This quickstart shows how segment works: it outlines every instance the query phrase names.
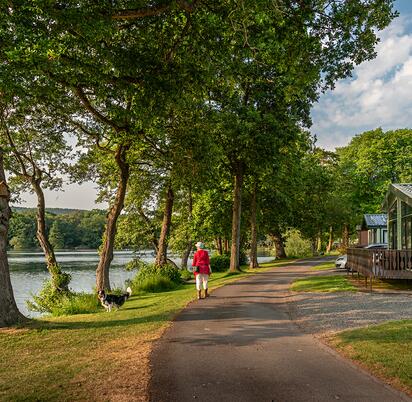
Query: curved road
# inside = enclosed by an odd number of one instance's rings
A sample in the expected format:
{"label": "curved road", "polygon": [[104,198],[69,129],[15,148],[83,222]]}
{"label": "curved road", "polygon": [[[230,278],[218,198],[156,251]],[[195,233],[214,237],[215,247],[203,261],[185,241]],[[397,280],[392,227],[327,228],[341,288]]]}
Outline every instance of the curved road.
{"label": "curved road", "polygon": [[293,279],[304,275],[310,266],[320,262],[314,260],[297,263],[262,273],[215,290],[209,298],[194,302],[181,312],[158,343],[152,355],[152,378],[150,386],[150,401],[157,402],[214,401],[254,402],[331,401],[363,402],[370,401],[378,402],[411,401],[407,396],[385,385],[348,362],[326,347],[309,334],[303,332],[290,318],[288,306],[288,286]]}

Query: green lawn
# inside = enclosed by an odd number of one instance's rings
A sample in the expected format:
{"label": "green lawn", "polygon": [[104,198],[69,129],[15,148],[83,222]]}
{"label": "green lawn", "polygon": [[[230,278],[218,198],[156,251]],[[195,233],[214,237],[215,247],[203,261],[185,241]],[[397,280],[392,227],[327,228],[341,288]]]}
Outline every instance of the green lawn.
{"label": "green lawn", "polygon": [[297,280],[293,282],[291,286],[291,290],[298,292],[326,292],[349,291],[356,291],[356,288],[350,283],[348,279],[344,276],[336,275],[338,276],[313,276],[306,278]]}
{"label": "green lawn", "polygon": [[[176,313],[197,296],[193,283],[182,285],[179,289],[163,293],[153,294],[133,295],[120,310],[107,313],[87,314],[35,320],[25,327],[0,330],[0,401],[35,401],[110,400],[114,399],[129,400],[144,395],[149,377],[148,358],[152,342],[158,338]],[[213,273],[210,282],[210,289],[215,288],[283,263],[283,261],[264,265],[266,267],[231,275],[224,273]]]}
{"label": "green lawn", "polygon": [[336,335],[330,340],[333,346],[340,350],[345,355],[359,362],[366,367],[373,373],[390,381],[392,384],[401,388],[408,392],[412,397],[412,320],[407,320],[403,321],[395,321],[360,329],[345,331]]}
{"label": "green lawn", "polygon": [[335,262],[333,261],[328,261],[323,263],[322,263],[311,268],[311,270],[318,271],[333,269],[335,268]]}

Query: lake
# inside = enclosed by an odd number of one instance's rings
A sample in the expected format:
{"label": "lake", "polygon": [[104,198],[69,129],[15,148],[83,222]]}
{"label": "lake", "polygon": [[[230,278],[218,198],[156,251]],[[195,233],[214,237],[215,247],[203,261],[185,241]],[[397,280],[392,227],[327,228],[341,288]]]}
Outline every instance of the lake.
{"label": "lake", "polygon": [[[16,302],[19,309],[24,315],[32,317],[40,315],[33,312],[29,312],[26,305],[26,300],[30,299],[32,294],[36,294],[42,288],[44,281],[49,280],[49,274],[45,265],[43,252],[38,251],[9,251],[8,254],[10,270],[10,275]],[[69,273],[72,277],[69,287],[75,291],[91,292],[95,286],[95,272],[99,259],[98,252],[94,250],[82,251],[56,251],[56,257],[63,271]],[[124,288],[124,283],[127,279],[131,279],[136,273],[136,271],[126,271],[123,267],[137,255],[131,251],[115,251],[110,273],[111,288]],[[140,252],[139,255],[145,262],[154,262],[154,255],[149,251],[144,252]],[[258,261],[263,262],[268,261],[274,258],[267,255],[267,253],[261,252]],[[180,258],[172,258],[172,260],[178,264],[180,263]]]}

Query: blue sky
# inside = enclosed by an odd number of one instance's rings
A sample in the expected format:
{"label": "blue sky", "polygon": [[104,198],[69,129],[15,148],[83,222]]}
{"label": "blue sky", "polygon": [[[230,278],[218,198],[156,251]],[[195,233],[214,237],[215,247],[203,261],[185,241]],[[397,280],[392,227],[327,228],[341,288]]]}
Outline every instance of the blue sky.
{"label": "blue sky", "polygon": [[340,81],[336,85],[335,89],[322,95],[312,111],[312,122],[311,133],[317,136],[317,146],[332,150],[336,147],[347,145],[353,136],[362,132],[380,127],[386,130],[412,127],[412,62],[412,0],[397,0],[394,4],[400,15],[383,31],[379,33],[381,40],[377,47],[377,57],[373,60],[363,63],[355,68],[352,78]]}
{"label": "blue sky", "polygon": [[[357,66],[351,79],[343,80],[338,82],[334,91],[330,91],[320,97],[319,101],[314,107],[312,113],[313,125],[309,131],[318,138],[317,145],[333,151],[336,147],[347,145],[353,136],[364,131],[381,127],[385,130],[412,127],[412,0],[396,0],[394,4],[396,9],[400,12],[400,16],[393,21],[390,26],[379,34],[381,41],[377,48],[377,57],[373,60]],[[105,208],[106,204],[95,204],[96,192],[93,183],[86,183],[82,185],[66,185],[63,192],[45,192],[47,206],[87,209],[98,208]],[[23,202],[22,206],[34,207],[36,203],[34,195],[26,193],[22,196]]]}

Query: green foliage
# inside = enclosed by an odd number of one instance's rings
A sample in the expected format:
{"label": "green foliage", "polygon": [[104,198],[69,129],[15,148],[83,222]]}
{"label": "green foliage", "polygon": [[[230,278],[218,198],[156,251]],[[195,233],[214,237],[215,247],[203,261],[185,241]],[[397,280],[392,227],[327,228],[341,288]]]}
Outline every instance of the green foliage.
{"label": "green foliage", "polygon": [[312,255],[311,244],[309,240],[302,238],[302,237],[299,231],[295,229],[287,230],[286,237],[286,244],[285,249],[287,257],[304,257]]}
{"label": "green foliage", "polygon": [[183,281],[187,281],[193,278],[193,273],[186,269],[182,269],[180,273],[181,274],[181,278]]}
{"label": "green foliage", "polygon": [[339,173],[342,179],[339,184],[339,192],[344,201],[344,206],[356,220],[356,223],[360,223],[364,213],[380,213],[382,203],[387,192],[389,183],[412,183],[412,162],[409,156],[412,151],[412,129],[402,129],[384,132],[381,128],[375,130],[365,132],[355,136],[347,146],[338,149],[339,161]]}
{"label": "green foliage", "polygon": [[145,268],[148,264],[141,259],[139,258],[135,258],[127,263],[126,262],[125,269],[128,271],[138,270],[145,269]]}
{"label": "green foliage", "polygon": [[57,291],[55,286],[53,280],[49,280],[44,283],[42,288],[37,295],[32,294],[32,300],[26,301],[27,306],[30,311],[36,311],[36,312],[53,314],[54,309],[60,305],[65,297],[70,297],[70,292],[65,293]]}
{"label": "green foliage", "polygon": [[228,270],[230,266],[230,257],[231,256],[223,254],[225,255],[214,255],[210,257],[210,263],[212,272],[223,272]]}
{"label": "green foliage", "polygon": [[73,293],[69,295],[66,295],[60,299],[58,303],[52,307],[51,315],[55,316],[71,315],[80,314],[88,314],[95,313],[101,310],[100,306],[101,306],[95,294],[80,292],[82,293]]}
{"label": "green foliage", "polygon": [[10,221],[8,236],[9,245],[17,250],[22,249],[28,249],[38,247],[38,243],[36,237],[36,217],[34,212],[30,211],[25,211],[20,213],[16,212],[13,212]]}
{"label": "green foliage", "polygon": [[176,268],[176,267],[172,265],[158,266],[154,264],[147,264],[144,266],[142,266],[136,275],[133,281],[135,284],[139,284],[146,280],[146,278],[160,276],[166,277],[171,281],[177,284],[181,282],[180,270]]}
{"label": "green foliage", "polygon": [[155,274],[157,275],[150,275],[146,276],[143,280],[139,281],[137,285],[137,290],[151,293],[155,293],[160,292],[172,290],[178,286],[178,284],[169,279],[169,277],[161,275]]}
{"label": "green foliage", "polygon": [[[57,215],[47,211],[46,218],[46,230],[50,241],[54,248],[61,249],[84,248],[95,249],[99,247],[101,243],[105,224],[105,211],[98,210],[86,211],[74,210],[72,211],[61,211]],[[14,212],[10,221],[10,228],[8,236],[9,244],[13,249],[32,248],[39,247],[36,237],[36,217],[34,212],[30,210],[22,210]]]}

